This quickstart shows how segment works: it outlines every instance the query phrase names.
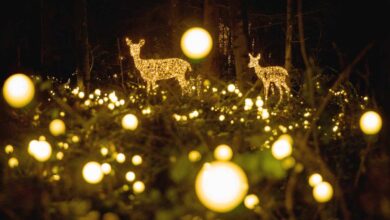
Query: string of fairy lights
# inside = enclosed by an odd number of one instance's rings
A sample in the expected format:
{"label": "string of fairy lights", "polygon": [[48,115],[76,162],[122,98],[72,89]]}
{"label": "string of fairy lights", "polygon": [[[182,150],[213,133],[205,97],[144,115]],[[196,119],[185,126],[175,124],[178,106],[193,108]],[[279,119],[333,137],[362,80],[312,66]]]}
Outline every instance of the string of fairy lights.
{"label": "string of fairy lights", "polygon": [[[262,122],[263,129],[257,132],[269,134],[267,139],[256,148],[270,150],[274,158],[288,165],[288,169],[300,165],[293,156],[294,144],[293,131],[301,129],[309,129],[314,109],[304,108],[298,121],[280,120],[286,122],[275,125],[271,122],[288,113],[286,109],[278,111],[270,108],[267,104],[268,96],[266,91],[264,100],[260,95],[253,98],[246,97],[233,82],[222,87],[213,85],[208,79],[202,81],[200,87],[190,87],[194,90],[200,90],[206,97],[219,96],[220,101],[210,105],[195,106],[186,112],[179,111],[171,112],[171,120],[178,124],[190,124],[200,117],[211,123],[235,126],[241,124]],[[220,144],[214,148],[213,153],[214,160],[205,162],[199,170],[193,185],[200,202],[208,209],[218,212],[229,212],[242,203],[249,209],[254,209],[260,205],[261,196],[250,192],[250,181],[244,170],[231,159],[237,154],[228,144]],[[65,102],[71,99],[80,104],[83,111],[108,111],[121,110],[121,114],[116,114],[117,122],[125,132],[134,133],[143,128],[144,119],[152,116],[158,110],[151,104],[145,103],[145,97],[138,92],[134,92],[128,95],[115,91],[105,91],[97,88],[88,94],[77,87],[73,89],[67,83],[62,87],[70,99],[58,97],[60,93],[54,90],[48,91],[52,98],[56,97]],[[82,167],[82,176],[86,184],[101,184],[108,175],[122,175],[125,180],[122,189],[129,190],[130,186],[134,194],[139,194],[147,190],[147,186],[143,180],[139,170],[135,171],[135,167],[142,167],[144,163],[144,156],[138,153],[129,154],[122,151],[113,144],[102,144],[98,150],[103,160],[92,160],[85,163]],[[66,117],[68,113],[66,109],[61,109],[58,117],[52,120],[46,125],[52,137],[57,139],[42,135],[28,141],[27,154],[40,163],[44,163],[51,159],[60,161],[69,154],[72,147],[79,144],[86,138],[80,133],[76,133]],[[189,83],[185,78],[185,71],[192,69],[189,63],[181,59],[157,59],[141,60],[139,56],[141,47],[145,42],[141,40],[138,44],[128,39],[127,43],[130,48],[130,52],[134,59],[143,79],[147,82],[147,90],[156,89],[155,85],[156,81],[175,77],[179,82],[182,90],[186,90]],[[3,86],[3,98],[12,108],[21,109],[29,105],[35,97],[35,88],[34,81],[27,75],[19,73],[9,76]],[[211,38],[205,29],[193,28],[184,34],[181,43],[185,55],[192,59],[202,59],[210,52],[212,46]],[[249,66],[255,68],[255,73],[261,77],[266,90],[273,86],[280,90],[279,93],[282,97],[282,89],[290,96],[290,89],[286,83],[288,73],[281,67],[261,68],[258,63],[259,57],[250,56],[251,60]],[[333,187],[329,182],[325,181],[320,173],[312,173],[308,178],[308,183],[312,188],[313,197],[317,202],[322,203],[330,201],[333,196]],[[374,111],[363,111],[359,124],[362,131],[365,135],[376,135],[381,130],[382,122],[380,115]],[[14,152],[21,149],[8,144],[3,148],[8,157],[8,165],[11,170],[19,167],[19,160]],[[344,113],[340,112],[332,120],[333,125],[330,132],[335,134],[334,138],[341,138],[342,125],[345,118]],[[187,159],[193,163],[201,161],[205,154],[195,149],[188,151]],[[49,181],[61,181],[61,173],[53,167],[50,172],[46,171],[44,175],[51,175]],[[161,96],[162,103],[167,102],[169,98],[165,90],[158,90],[158,94],[147,93],[148,96]],[[126,164],[131,163],[124,173],[114,172],[114,164]],[[349,102],[346,90],[333,91],[334,96],[341,97],[345,102]],[[137,91],[143,91],[146,86],[139,85],[132,88]],[[31,120],[38,121],[43,117],[37,113]],[[363,97],[363,103],[361,107],[365,108],[368,97]],[[129,105],[138,107],[129,110]],[[319,125],[318,130],[324,129]],[[319,84],[315,85],[320,88]]]}

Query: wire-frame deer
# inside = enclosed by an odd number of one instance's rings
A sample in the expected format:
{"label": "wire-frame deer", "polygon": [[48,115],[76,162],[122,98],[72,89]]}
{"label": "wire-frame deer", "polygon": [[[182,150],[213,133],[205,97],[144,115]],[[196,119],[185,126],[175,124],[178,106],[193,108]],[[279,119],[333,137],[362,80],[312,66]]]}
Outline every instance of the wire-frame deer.
{"label": "wire-frame deer", "polygon": [[155,89],[156,85],[156,81],[174,78],[178,81],[183,93],[190,92],[189,83],[186,79],[185,75],[187,71],[192,71],[191,65],[188,62],[178,58],[158,59],[141,59],[140,56],[141,47],[145,44],[145,40],[141,39],[138,43],[134,43],[128,38],[126,38],[126,42],[129,47],[131,56],[133,57],[135,66],[140,72],[141,77],[146,81],[147,85],[147,93]]}
{"label": "wire-frame deer", "polygon": [[[279,93],[279,99],[278,104],[282,101],[284,92],[283,91],[284,89],[287,96],[288,97],[290,92],[290,88],[287,84],[287,80],[288,74],[287,70],[282,67],[278,66],[272,66],[264,67],[260,66],[259,61],[261,57],[260,53],[256,57],[252,56],[250,53],[248,54],[250,59],[248,66],[250,68],[254,68],[255,72],[258,77],[262,82],[264,87],[265,100],[267,101],[268,99],[268,95],[270,86],[272,86],[271,83],[278,89]],[[271,87],[272,91],[274,90]]]}

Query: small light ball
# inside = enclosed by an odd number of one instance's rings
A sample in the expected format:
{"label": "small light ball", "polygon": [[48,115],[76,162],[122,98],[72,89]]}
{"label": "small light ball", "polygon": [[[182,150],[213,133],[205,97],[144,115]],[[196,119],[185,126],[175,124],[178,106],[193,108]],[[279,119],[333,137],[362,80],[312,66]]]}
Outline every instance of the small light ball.
{"label": "small light ball", "polygon": [[191,151],[190,151],[188,155],[188,159],[192,162],[196,162],[200,160],[202,156],[201,155],[199,151],[193,150]]}
{"label": "small light ball", "polygon": [[127,130],[135,130],[137,128],[138,124],[138,120],[136,116],[132,114],[126,114],[122,119],[122,127]]}
{"label": "small light ball", "polygon": [[143,182],[141,181],[136,181],[133,185],[133,190],[135,194],[139,194],[141,193],[145,190],[145,186]]}
{"label": "small light ball", "polygon": [[125,175],[127,181],[132,182],[135,180],[136,176],[134,172],[130,171],[126,173],[126,177]]}
{"label": "small light ball", "polygon": [[376,134],[381,130],[382,126],[382,119],[380,115],[377,112],[373,111],[367,111],[361,116],[360,121],[360,127],[363,132],[368,135],[372,135]]}
{"label": "small light ball", "polygon": [[181,39],[181,48],[184,54],[188,57],[192,59],[199,59],[203,58],[208,55],[212,48],[212,43],[213,45],[212,39],[210,35],[205,29],[199,27],[195,27],[186,31],[183,35]]}
{"label": "small light ball", "polygon": [[11,157],[8,161],[8,165],[10,168],[14,168],[18,166],[19,164],[19,162],[17,158],[13,157]]}
{"label": "small light ball", "polygon": [[228,91],[232,93],[233,92],[234,92],[236,88],[234,84],[229,84],[227,88]]}
{"label": "small light ball", "polygon": [[138,166],[138,165],[142,164],[143,160],[141,156],[139,155],[134,155],[132,158],[132,163],[134,166]]}
{"label": "small light ball", "polygon": [[323,181],[323,179],[321,175],[317,173],[315,173],[310,176],[308,181],[310,186],[313,187],[314,187]]}
{"label": "small light ball", "polygon": [[249,209],[254,209],[259,203],[259,198],[254,194],[249,194],[251,195],[247,195],[244,200],[244,205]]}
{"label": "small light ball", "polygon": [[33,83],[31,79],[27,76],[23,74],[19,73],[17,73],[7,78],[3,86],[3,95],[6,102],[11,106],[15,108],[21,108],[29,104],[33,98],[35,93],[35,88]]}
{"label": "small light ball", "polygon": [[333,194],[333,189],[330,183],[324,181],[316,185],[313,189],[313,196],[316,201],[320,203],[328,202],[332,198]]}
{"label": "small light ball", "polygon": [[223,161],[227,161],[231,159],[233,155],[233,151],[232,150],[228,145],[223,144],[218,146],[217,146],[215,150],[214,151],[214,156],[216,159],[217,160]]}
{"label": "small light ball", "polygon": [[82,171],[83,177],[85,181],[91,184],[96,184],[100,182],[103,178],[103,173],[101,169],[101,165],[98,162],[92,161],[85,164]]}
{"label": "small light ball", "polygon": [[123,153],[119,153],[118,155],[117,153],[116,160],[118,163],[124,163],[126,159],[126,157]]}
{"label": "small light ball", "polygon": [[49,125],[49,130],[52,135],[57,136],[61,135],[65,133],[66,129],[65,123],[60,119],[56,119],[52,121],[51,121]]}
{"label": "small light ball", "polygon": [[112,169],[110,164],[108,163],[103,163],[101,166],[101,172],[102,170],[103,174],[107,174],[106,175],[110,173]]}
{"label": "small light ball", "polygon": [[284,139],[279,139],[273,143],[271,151],[272,151],[272,154],[276,159],[281,160],[291,155],[292,151],[292,147],[288,140]]}
{"label": "small light ball", "polygon": [[243,201],[248,189],[248,181],[246,176],[242,169],[234,163],[227,161],[213,161],[215,162],[205,164],[199,172],[196,178],[195,187],[197,195],[202,204],[211,210],[219,212],[226,212],[230,211],[239,205]]}
{"label": "small light ball", "polygon": [[11,145],[6,145],[4,150],[6,150],[4,151],[8,154],[13,153],[14,149],[15,148]]}

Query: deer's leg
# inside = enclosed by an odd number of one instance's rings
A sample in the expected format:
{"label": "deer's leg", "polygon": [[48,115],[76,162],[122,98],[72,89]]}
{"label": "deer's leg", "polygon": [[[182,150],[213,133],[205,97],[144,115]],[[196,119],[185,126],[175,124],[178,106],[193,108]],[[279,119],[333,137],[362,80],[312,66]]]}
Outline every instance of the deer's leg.
{"label": "deer's leg", "polygon": [[282,84],[282,86],[285,90],[286,92],[287,98],[289,98],[290,90],[290,89],[284,81]]}
{"label": "deer's leg", "polygon": [[269,84],[268,82],[263,82],[264,88],[265,99],[267,102],[268,98],[268,94]]}
{"label": "deer's leg", "polygon": [[283,91],[282,87],[279,83],[275,83],[275,85],[279,91],[279,100],[277,104],[278,105],[279,105],[283,98]]}
{"label": "deer's leg", "polygon": [[184,74],[179,76],[178,75],[177,79],[182,90],[182,93],[186,93],[188,92],[187,88],[188,90],[187,86],[188,88],[188,83],[186,79],[185,80],[185,76]]}

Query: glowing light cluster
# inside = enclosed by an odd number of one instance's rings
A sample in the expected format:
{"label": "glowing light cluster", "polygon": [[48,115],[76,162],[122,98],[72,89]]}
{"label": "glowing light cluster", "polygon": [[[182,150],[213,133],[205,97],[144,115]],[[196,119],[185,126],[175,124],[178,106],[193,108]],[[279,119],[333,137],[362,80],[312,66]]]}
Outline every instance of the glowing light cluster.
{"label": "glowing light cluster", "polygon": [[135,66],[140,72],[141,76],[147,83],[147,91],[150,92],[156,88],[156,82],[160,80],[164,80],[174,78],[178,81],[183,93],[189,92],[189,83],[186,79],[185,75],[187,71],[192,71],[191,65],[188,62],[178,58],[162,59],[141,59],[140,56],[141,47],[145,44],[145,40],[141,39],[139,43],[132,43],[131,39],[126,38],[127,45],[130,47],[130,53],[134,60]]}
{"label": "glowing light cluster", "polygon": [[239,205],[243,201],[248,189],[248,182],[245,174],[240,167],[231,162],[225,161],[216,161],[214,162],[205,164],[199,172],[196,179],[195,187],[197,195],[202,204],[213,211],[222,212],[226,212],[230,211]]}
{"label": "glowing light cluster", "polygon": [[279,103],[282,101],[284,92],[289,96],[290,90],[289,86],[287,84],[287,80],[288,74],[287,70],[280,66],[274,66],[264,67],[260,66],[259,62],[260,58],[260,54],[259,54],[255,57],[250,54],[248,54],[250,59],[250,61],[248,65],[249,68],[254,68],[255,72],[258,77],[262,82],[264,87],[265,98],[266,102],[268,99],[268,95],[269,89],[272,84],[278,89],[279,93]]}
{"label": "glowing light cluster", "polygon": [[52,152],[52,148],[51,146],[46,140],[42,139],[40,140],[32,140],[29,144],[28,149],[28,153],[32,156],[37,160],[41,162],[43,162],[47,161],[50,157]]}

